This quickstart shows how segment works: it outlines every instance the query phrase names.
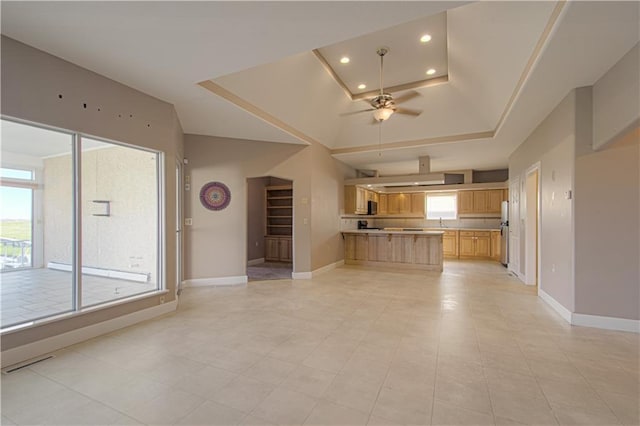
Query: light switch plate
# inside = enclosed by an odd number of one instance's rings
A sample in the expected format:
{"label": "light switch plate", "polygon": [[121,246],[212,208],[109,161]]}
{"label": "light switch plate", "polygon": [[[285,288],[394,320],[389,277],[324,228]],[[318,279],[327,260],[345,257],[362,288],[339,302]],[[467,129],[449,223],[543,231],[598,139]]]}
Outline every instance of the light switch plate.
{"label": "light switch plate", "polygon": [[192,218],[185,218],[185,226],[191,226],[192,224]]}

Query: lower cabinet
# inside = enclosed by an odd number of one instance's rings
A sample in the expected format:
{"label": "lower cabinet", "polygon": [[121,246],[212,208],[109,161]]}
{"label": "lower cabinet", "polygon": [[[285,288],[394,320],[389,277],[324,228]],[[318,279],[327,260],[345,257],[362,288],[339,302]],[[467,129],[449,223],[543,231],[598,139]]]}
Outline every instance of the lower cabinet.
{"label": "lower cabinet", "polygon": [[265,260],[269,261],[292,262],[293,255],[292,254],[292,237],[279,237],[269,236],[265,238]]}
{"label": "lower cabinet", "polygon": [[365,233],[361,234],[351,233],[343,234],[345,242],[345,263],[347,264],[387,266],[442,271],[442,244],[440,235],[430,235],[406,233],[395,233],[391,234],[377,233]]}
{"label": "lower cabinet", "polygon": [[501,257],[501,238],[500,231],[491,231],[491,258],[495,260],[500,261]]}
{"label": "lower cabinet", "polygon": [[454,231],[444,231],[443,238],[443,256],[448,257],[452,257],[456,258],[459,256],[458,247],[458,231],[452,230]]}
{"label": "lower cabinet", "polygon": [[461,258],[466,257],[474,257],[487,258],[491,257],[491,242],[490,231],[460,231],[459,244],[459,255]]}

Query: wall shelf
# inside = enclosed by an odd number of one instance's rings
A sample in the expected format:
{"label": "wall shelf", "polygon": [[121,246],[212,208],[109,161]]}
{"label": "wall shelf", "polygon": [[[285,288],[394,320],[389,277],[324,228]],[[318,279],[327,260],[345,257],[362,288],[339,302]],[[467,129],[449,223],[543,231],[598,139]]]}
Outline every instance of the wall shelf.
{"label": "wall shelf", "polygon": [[265,241],[265,260],[271,261],[292,262],[292,238],[293,216],[293,188],[289,185],[280,185],[278,186],[267,186],[265,189],[266,212]]}

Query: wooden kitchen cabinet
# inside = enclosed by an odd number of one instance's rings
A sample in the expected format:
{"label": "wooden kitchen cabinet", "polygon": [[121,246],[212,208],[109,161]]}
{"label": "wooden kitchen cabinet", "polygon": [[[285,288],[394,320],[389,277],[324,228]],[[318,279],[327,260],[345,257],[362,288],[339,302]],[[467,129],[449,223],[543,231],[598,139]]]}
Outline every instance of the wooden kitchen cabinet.
{"label": "wooden kitchen cabinet", "polygon": [[378,214],[384,215],[388,214],[388,195],[386,194],[379,194]]}
{"label": "wooden kitchen cabinet", "polygon": [[402,193],[388,193],[387,196],[388,203],[387,208],[387,214],[407,214],[411,213],[411,195]]}
{"label": "wooden kitchen cabinet", "polygon": [[495,190],[482,190],[460,191],[458,193],[458,214],[463,216],[466,215],[474,215],[487,214],[493,216],[500,215],[501,211],[501,202],[503,201],[504,193],[504,189],[499,189]]}
{"label": "wooden kitchen cabinet", "polygon": [[459,242],[459,254],[460,258],[467,258],[471,257],[478,258],[490,258],[491,250],[491,246],[490,231],[460,231]]}
{"label": "wooden kitchen cabinet", "polygon": [[425,193],[411,193],[411,213],[418,214],[425,216]]}
{"label": "wooden kitchen cabinet", "polygon": [[345,214],[367,214],[367,210],[368,192],[366,189],[352,185],[348,185],[344,187],[344,206]]}
{"label": "wooden kitchen cabinet", "polygon": [[499,261],[501,257],[501,238],[500,231],[491,231],[491,254],[490,254],[492,259]]}
{"label": "wooden kitchen cabinet", "polygon": [[502,188],[497,190],[490,190],[486,191],[487,193],[487,213],[501,213],[501,204],[503,200],[503,192]]}
{"label": "wooden kitchen cabinet", "polygon": [[457,258],[459,254],[458,251],[458,231],[452,230],[450,231],[444,231],[443,238],[443,256],[451,258]]}
{"label": "wooden kitchen cabinet", "polygon": [[292,237],[266,236],[265,239],[265,261],[292,262],[293,257],[292,252]]}
{"label": "wooden kitchen cabinet", "polygon": [[473,191],[473,213],[487,213],[487,191]]}
{"label": "wooden kitchen cabinet", "polygon": [[349,235],[344,235],[345,241],[345,260],[351,260],[364,261],[368,260],[368,235],[366,234],[359,235],[355,234],[351,234]]}
{"label": "wooden kitchen cabinet", "polygon": [[467,214],[474,213],[474,191],[460,191],[457,193],[458,205],[458,214]]}

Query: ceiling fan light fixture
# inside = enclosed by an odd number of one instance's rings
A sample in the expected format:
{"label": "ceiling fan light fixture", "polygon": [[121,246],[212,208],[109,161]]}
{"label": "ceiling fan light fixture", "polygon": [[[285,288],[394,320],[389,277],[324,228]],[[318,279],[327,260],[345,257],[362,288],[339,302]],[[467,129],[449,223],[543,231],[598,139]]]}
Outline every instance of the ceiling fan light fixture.
{"label": "ceiling fan light fixture", "polygon": [[380,108],[375,110],[373,114],[375,119],[378,121],[384,121],[386,120],[393,114],[394,110],[390,108]]}

